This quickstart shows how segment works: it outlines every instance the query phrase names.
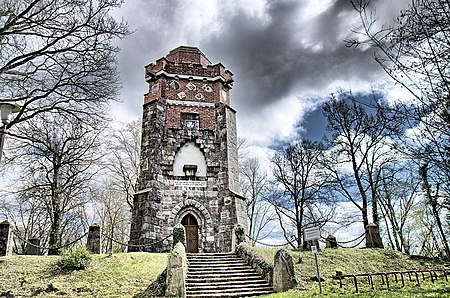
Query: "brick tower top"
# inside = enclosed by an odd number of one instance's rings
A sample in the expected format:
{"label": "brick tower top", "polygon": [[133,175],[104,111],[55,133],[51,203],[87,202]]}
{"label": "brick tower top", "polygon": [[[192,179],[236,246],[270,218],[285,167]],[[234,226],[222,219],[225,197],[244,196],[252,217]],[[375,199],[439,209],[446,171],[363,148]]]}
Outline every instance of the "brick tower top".
{"label": "brick tower top", "polygon": [[199,64],[205,67],[212,64],[208,58],[196,47],[181,46],[177,48],[170,51],[166,58],[167,60],[175,63],[176,64]]}
{"label": "brick tower top", "polygon": [[150,87],[146,95],[145,93],[144,104],[162,98],[172,100],[177,100],[199,102],[219,103],[230,104],[229,97],[229,91],[232,87],[233,79],[233,74],[220,63],[212,64],[208,58],[196,47],[181,46],[171,51],[167,55],[159,59],[145,67],[145,78]]}

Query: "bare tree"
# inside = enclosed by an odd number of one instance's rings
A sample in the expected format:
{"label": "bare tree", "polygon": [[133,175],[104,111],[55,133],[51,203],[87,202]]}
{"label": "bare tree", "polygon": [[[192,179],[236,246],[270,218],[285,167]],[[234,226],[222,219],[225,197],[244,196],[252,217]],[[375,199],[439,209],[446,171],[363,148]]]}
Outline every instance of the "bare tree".
{"label": "bare tree", "polygon": [[443,254],[442,245],[442,241],[439,237],[439,233],[436,228],[436,222],[428,203],[426,200],[420,200],[413,210],[412,217],[411,216],[412,222],[415,226],[414,234],[413,236],[415,241],[414,241],[411,249],[418,254],[427,256],[431,257],[442,256]]}
{"label": "bare tree", "polygon": [[109,128],[109,137],[106,141],[109,160],[107,161],[114,189],[124,194],[125,199],[131,211],[133,204],[133,199],[136,189],[136,185],[139,174],[139,168],[141,129],[141,121],[133,121],[129,123],[122,123],[119,128]]}
{"label": "bare tree", "polygon": [[20,105],[20,110],[7,126],[7,128],[33,118],[42,113],[52,111],[68,113],[80,120],[84,119],[83,115],[101,112],[104,104],[116,97],[119,84],[116,68],[116,55],[119,49],[113,45],[114,39],[122,38],[128,34],[127,26],[123,21],[117,22],[108,14],[122,4],[123,0],[57,0],[5,0],[0,2],[0,101]]}
{"label": "bare tree", "polygon": [[331,100],[324,104],[323,111],[328,121],[328,129],[333,135],[331,157],[328,168],[338,183],[341,195],[355,205],[360,210],[364,229],[369,223],[369,210],[371,206],[372,222],[379,224],[378,189],[385,183],[382,171],[397,159],[391,138],[401,134],[402,130],[401,116],[396,111],[384,107],[374,100],[370,101],[372,106],[365,106],[357,102],[355,97],[350,93],[343,93],[337,98],[333,95]]}
{"label": "bare tree", "polygon": [[25,239],[34,238],[40,239],[42,244],[48,243],[48,235],[49,225],[48,214],[45,209],[45,207],[41,202],[43,201],[34,199],[34,196],[30,197],[28,193],[19,193],[2,191],[0,202],[0,213],[12,223],[15,228],[15,232],[19,236],[13,238],[14,240],[13,250],[15,254],[22,254],[25,252],[27,245]]}
{"label": "bare tree", "polygon": [[[300,248],[302,243],[303,224],[312,222],[324,224],[329,219],[328,215],[312,218],[307,216],[314,213],[313,205],[329,203],[328,198],[323,196],[324,191],[329,182],[323,170],[324,147],[321,144],[307,140],[303,140],[298,143],[288,147],[281,152],[276,154],[272,159],[274,180],[279,184],[279,193],[273,195],[270,199],[278,215],[280,225],[284,233],[285,238],[294,248]],[[293,234],[289,229],[293,227]]]}
{"label": "bare tree", "polygon": [[49,115],[45,116],[41,114],[36,116],[33,121],[19,127],[18,132],[22,138],[16,140],[12,156],[17,166],[21,168],[17,193],[31,201],[37,201],[42,208],[44,208],[49,221],[48,242],[49,248],[49,254],[58,254],[63,243],[63,236],[68,234],[67,227],[76,220],[78,225],[85,225],[80,217],[84,204],[90,199],[86,196],[92,178],[100,168],[96,164],[100,157],[99,153],[98,130],[84,124],[87,120],[80,121],[76,118],[65,115]]}
{"label": "bare tree", "polygon": [[447,238],[443,223],[441,219],[441,210],[443,206],[441,201],[440,188],[439,182],[434,188],[429,179],[428,164],[424,163],[420,168],[419,172],[423,183],[422,187],[423,187],[425,197],[429,207],[430,207],[431,213],[437,226],[438,235],[440,236],[442,245],[447,256],[450,257],[450,247]]}
{"label": "bare tree", "polygon": [[124,192],[116,190],[115,183],[107,180],[101,182],[94,188],[93,195],[95,202],[96,215],[102,228],[104,233],[108,237],[103,237],[105,251],[110,253],[117,252],[124,252],[127,247],[119,243],[127,243],[128,241],[131,214],[127,202],[124,198]]}
{"label": "bare tree", "polygon": [[382,170],[382,174],[384,182],[379,188],[379,195],[380,208],[386,227],[386,231],[391,247],[401,252],[411,254],[412,240],[412,233],[414,233],[414,226],[412,223],[413,212],[419,202],[420,197],[419,194],[420,179],[418,175],[416,166],[411,162],[407,161],[403,163],[394,163]]}
{"label": "bare tree", "polygon": [[355,29],[356,36],[346,41],[349,46],[371,46],[376,50],[374,58],[393,81],[401,86],[413,96],[413,108],[407,109],[408,115],[412,120],[410,134],[405,140],[404,152],[416,160],[421,160],[421,164],[427,164],[428,173],[440,187],[440,201],[444,201],[442,210],[449,211],[450,203],[450,141],[450,83],[448,70],[450,66],[449,56],[450,52],[450,2],[445,0],[412,0],[408,8],[402,11],[394,23],[390,25],[378,24],[373,7],[370,0],[352,0],[353,6],[360,15],[361,26]]}
{"label": "bare tree", "polygon": [[373,57],[391,78],[409,91],[421,104],[439,106],[441,111],[446,112],[448,118],[448,111],[450,84],[447,70],[449,66],[448,58],[450,39],[448,32],[450,25],[450,3],[445,0],[412,0],[408,8],[402,11],[393,25],[378,24],[376,15],[370,0],[351,0],[355,10],[360,14],[361,27],[353,30],[356,36],[346,40],[348,46],[357,46],[366,45],[371,46],[378,50]]}
{"label": "bare tree", "polygon": [[250,237],[252,238],[252,244],[255,245],[257,240],[261,240],[267,237],[272,231],[271,223],[276,219],[276,215],[271,205],[267,200],[268,194],[271,190],[271,183],[265,170],[263,170],[258,159],[254,158],[249,158],[240,163],[240,181],[241,189],[246,200],[247,214],[249,225],[248,229]]}

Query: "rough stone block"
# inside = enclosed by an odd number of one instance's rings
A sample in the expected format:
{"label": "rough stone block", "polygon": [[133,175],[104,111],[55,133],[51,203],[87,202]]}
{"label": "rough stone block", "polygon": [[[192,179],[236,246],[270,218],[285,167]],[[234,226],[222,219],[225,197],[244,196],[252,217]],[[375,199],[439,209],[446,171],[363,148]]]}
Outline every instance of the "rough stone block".
{"label": "rough stone block", "polygon": [[173,231],[173,242],[174,248],[180,241],[184,246],[186,242],[186,234],[184,225],[178,224],[174,226]]}
{"label": "rough stone block", "polygon": [[13,237],[11,224],[6,220],[5,220],[1,222],[0,223],[0,256],[8,256],[12,255],[12,237]]}
{"label": "rough stone block", "polygon": [[167,270],[167,277],[166,281],[167,287],[165,295],[171,297],[186,297],[185,280],[187,272],[187,259],[184,245],[180,242],[178,242],[173,249],[168,259]]}
{"label": "rough stone block", "polygon": [[86,249],[92,253],[99,254],[100,254],[102,249],[101,232],[101,227],[97,224],[93,223],[89,228],[87,240]]}
{"label": "rough stone block", "polygon": [[384,248],[381,237],[379,229],[377,224],[371,223],[366,227],[366,247],[369,248]]}
{"label": "rough stone block", "polygon": [[236,247],[240,245],[241,243],[246,242],[246,228],[242,225],[238,224],[234,226],[232,234],[232,251],[235,251]]}
{"label": "rough stone block", "polygon": [[330,234],[326,239],[326,248],[336,248],[338,247],[336,237]]}
{"label": "rough stone block", "polygon": [[278,292],[282,292],[294,288],[297,284],[293,263],[292,256],[286,249],[281,249],[277,251],[277,252],[274,258],[273,284],[274,289]]}
{"label": "rough stone block", "polygon": [[247,264],[254,268],[271,286],[273,281],[273,273],[274,267],[263,258],[253,247],[248,244],[244,242],[239,245],[236,250],[236,254],[245,260]]}
{"label": "rough stone block", "polygon": [[28,238],[28,242],[26,247],[25,250],[25,254],[28,255],[39,255],[41,254],[40,245],[40,239],[38,238]]}

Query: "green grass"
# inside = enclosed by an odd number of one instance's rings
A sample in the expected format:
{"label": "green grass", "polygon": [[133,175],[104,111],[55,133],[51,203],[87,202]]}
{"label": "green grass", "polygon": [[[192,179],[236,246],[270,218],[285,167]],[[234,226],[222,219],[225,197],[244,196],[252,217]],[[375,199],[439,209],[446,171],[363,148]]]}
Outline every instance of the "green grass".
{"label": "green grass", "polygon": [[105,255],[94,255],[91,263],[85,270],[73,271],[69,272],[60,270],[57,265],[59,257],[55,256],[16,256],[0,258],[0,297],[10,290],[15,297],[132,297],[143,292],[165,268],[167,260],[167,254],[140,253],[129,253],[127,254],[116,254],[110,257]]}
{"label": "green grass", "polygon": [[[104,255],[94,255],[91,264],[84,270],[68,272],[60,270],[57,265],[59,257],[51,256],[16,256],[0,258],[0,297],[4,296],[9,291],[16,297],[143,297],[147,288],[165,268],[168,254],[140,253],[129,253],[127,254],[116,254],[111,257]],[[406,287],[402,289],[400,283],[396,284],[393,278],[390,278],[390,291],[387,290],[386,285],[382,285],[379,277],[374,278],[375,290],[371,289],[365,278],[358,278],[359,293],[357,295],[351,279],[344,280],[344,286],[341,290],[338,281],[331,278],[337,270],[347,274],[427,268],[450,267],[450,264],[437,260],[418,258],[411,259],[400,253],[387,249],[324,249],[318,253],[321,275],[324,279],[323,284],[323,295],[319,294],[318,283],[312,280],[316,275],[314,257],[311,252],[291,251],[294,261],[297,278],[302,281],[296,289],[287,292],[270,295],[265,298],[321,297],[450,297],[450,283],[441,278],[433,284],[429,278],[416,287],[415,282],[405,281]],[[276,249],[259,249],[260,253],[269,260],[273,260]]]}
{"label": "green grass", "polygon": [[[338,280],[331,279],[339,270],[345,274],[352,274],[388,271],[399,271],[413,269],[424,269],[450,267],[450,264],[442,261],[424,258],[411,258],[398,252],[388,249],[324,249],[318,252],[318,257],[320,274],[323,279],[322,285],[323,295],[319,294],[318,282],[313,280],[316,275],[314,256],[311,252],[291,251],[294,261],[294,267],[297,278],[302,281],[297,288],[288,292],[265,296],[269,298],[314,297],[428,297],[450,297],[450,281],[446,282],[443,277],[433,284],[429,277],[424,281],[420,278],[420,286],[416,286],[415,282],[410,282],[405,275],[405,288],[401,288],[401,283],[395,283],[394,277],[389,277],[390,289],[383,285],[380,277],[374,277],[374,291],[368,284],[366,278],[358,277],[359,294],[356,294],[355,288],[351,279],[345,279],[341,290]],[[277,249],[259,249],[258,251],[268,260],[272,261]]]}

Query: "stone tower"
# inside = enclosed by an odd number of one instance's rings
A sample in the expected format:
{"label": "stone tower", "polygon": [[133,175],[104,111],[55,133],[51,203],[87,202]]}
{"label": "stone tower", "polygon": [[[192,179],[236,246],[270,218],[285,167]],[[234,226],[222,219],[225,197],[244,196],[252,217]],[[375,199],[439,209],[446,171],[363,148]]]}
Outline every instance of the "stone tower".
{"label": "stone tower", "polygon": [[145,67],[145,78],[149,86],[148,93],[144,95],[140,173],[137,192],[134,198],[130,242],[144,247],[130,247],[130,250],[161,251],[170,249],[172,240],[170,236],[175,225],[182,224],[186,229],[186,244],[188,252],[223,252],[231,250],[232,229],[237,222],[246,226],[246,215],[244,198],[239,195],[235,109],[231,109],[229,95],[233,80],[233,74],[220,63],[212,64],[200,50],[194,47],[181,46],[171,51],[168,55]]}

